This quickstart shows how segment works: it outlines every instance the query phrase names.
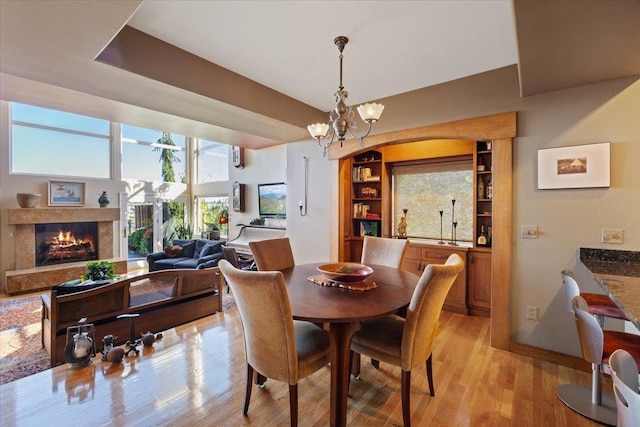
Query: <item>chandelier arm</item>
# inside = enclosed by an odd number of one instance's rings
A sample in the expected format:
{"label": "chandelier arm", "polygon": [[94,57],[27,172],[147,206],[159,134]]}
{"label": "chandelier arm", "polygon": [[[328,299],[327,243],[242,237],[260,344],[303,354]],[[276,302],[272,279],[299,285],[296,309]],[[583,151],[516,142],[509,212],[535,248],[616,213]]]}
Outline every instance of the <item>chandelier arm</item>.
{"label": "chandelier arm", "polygon": [[362,140],[368,136],[371,131],[372,127],[372,122],[364,122],[368,124],[368,128],[365,134],[361,136],[359,135],[357,135],[352,131],[350,125],[347,129],[348,133],[350,134],[352,138],[356,139],[360,139]]}

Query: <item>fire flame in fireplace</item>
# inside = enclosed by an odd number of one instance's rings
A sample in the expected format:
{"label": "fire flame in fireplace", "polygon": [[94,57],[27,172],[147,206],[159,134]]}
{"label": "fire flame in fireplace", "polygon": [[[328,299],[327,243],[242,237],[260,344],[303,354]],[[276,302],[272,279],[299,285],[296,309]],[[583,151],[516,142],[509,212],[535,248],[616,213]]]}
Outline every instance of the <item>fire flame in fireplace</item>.
{"label": "fire flame in fireplace", "polygon": [[54,244],[59,248],[57,249],[62,249],[76,246],[84,244],[88,244],[89,248],[93,250],[93,243],[90,239],[86,240],[80,240],[75,238],[71,231],[65,231],[67,232],[60,231],[57,237],[54,237]]}

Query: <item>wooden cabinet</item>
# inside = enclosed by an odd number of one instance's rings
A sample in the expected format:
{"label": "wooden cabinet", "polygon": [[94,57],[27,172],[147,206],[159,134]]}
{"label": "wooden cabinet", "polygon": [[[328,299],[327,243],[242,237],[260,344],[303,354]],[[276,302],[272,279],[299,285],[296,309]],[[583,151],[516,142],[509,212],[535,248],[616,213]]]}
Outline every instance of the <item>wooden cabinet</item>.
{"label": "wooden cabinet", "polygon": [[491,260],[491,253],[489,249],[475,248],[469,251],[467,264],[468,276],[468,298],[469,314],[486,317],[490,317],[491,307],[491,285],[492,281]]}
{"label": "wooden cabinet", "polygon": [[[448,246],[411,243],[408,249],[403,262],[403,269],[420,275],[428,264],[443,264],[452,253],[457,253],[466,262],[466,257],[467,248]],[[466,267],[458,276],[446,298],[443,309],[464,314],[468,314],[467,299],[467,276]]]}

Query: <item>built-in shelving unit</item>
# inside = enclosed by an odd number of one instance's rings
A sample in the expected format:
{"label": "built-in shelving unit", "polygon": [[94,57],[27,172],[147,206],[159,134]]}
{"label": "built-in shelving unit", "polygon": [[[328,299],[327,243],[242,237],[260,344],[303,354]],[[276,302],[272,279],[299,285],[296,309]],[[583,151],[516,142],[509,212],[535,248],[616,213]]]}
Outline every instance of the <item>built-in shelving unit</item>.
{"label": "built-in shelving unit", "polygon": [[383,210],[382,201],[383,197],[382,178],[382,153],[375,151],[370,151],[356,155],[352,159],[352,171],[351,181],[352,192],[351,196],[352,208],[352,237],[364,237],[365,235],[382,236],[382,228]]}
{"label": "built-in shelving unit", "polygon": [[[478,141],[476,154],[475,195],[476,204],[475,209],[475,238],[474,246],[487,247],[491,247],[492,233],[492,208],[493,190],[492,167],[492,143],[488,142]],[[478,238],[484,230],[486,243],[479,243]]]}

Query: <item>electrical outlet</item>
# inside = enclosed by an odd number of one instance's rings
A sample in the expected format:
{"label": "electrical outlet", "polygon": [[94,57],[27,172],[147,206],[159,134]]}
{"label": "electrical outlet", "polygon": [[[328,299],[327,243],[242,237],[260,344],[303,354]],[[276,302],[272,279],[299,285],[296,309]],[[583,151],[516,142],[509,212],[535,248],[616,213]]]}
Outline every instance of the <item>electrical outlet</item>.
{"label": "electrical outlet", "polygon": [[521,225],[521,233],[520,237],[523,238],[537,239],[538,237],[538,229],[537,225]]}
{"label": "electrical outlet", "polygon": [[623,239],[624,233],[623,229],[612,229],[602,228],[601,241],[602,243],[619,244],[623,244]]}
{"label": "electrical outlet", "polygon": [[527,319],[532,320],[538,320],[538,308],[534,306],[528,306],[527,305],[526,314]]}

